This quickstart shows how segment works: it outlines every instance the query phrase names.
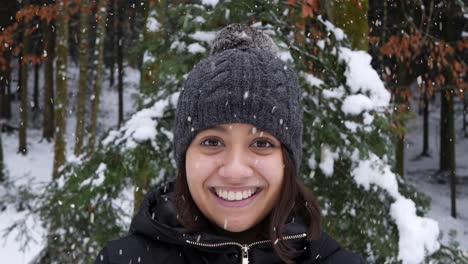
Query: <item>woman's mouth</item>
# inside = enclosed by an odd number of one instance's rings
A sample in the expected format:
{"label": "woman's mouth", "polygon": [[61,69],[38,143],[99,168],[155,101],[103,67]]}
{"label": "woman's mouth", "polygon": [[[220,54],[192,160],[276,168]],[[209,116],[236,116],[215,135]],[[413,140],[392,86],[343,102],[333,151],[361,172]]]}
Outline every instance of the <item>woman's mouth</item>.
{"label": "woman's mouth", "polygon": [[252,188],[241,190],[230,190],[222,188],[214,188],[214,190],[217,196],[225,200],[231,201],[247,199],[255,194],[257,190],[257,188]]}
{"label": "woman's mouth", "polygon": [[258,187],[243,188],[241,189],[237,188],[235,189],[219,187],[211,187],[211,191],[215,196],[220,203],[224,206],[233,207],[241,207],[245,206],[251,202],[257,195],[262,189]]}

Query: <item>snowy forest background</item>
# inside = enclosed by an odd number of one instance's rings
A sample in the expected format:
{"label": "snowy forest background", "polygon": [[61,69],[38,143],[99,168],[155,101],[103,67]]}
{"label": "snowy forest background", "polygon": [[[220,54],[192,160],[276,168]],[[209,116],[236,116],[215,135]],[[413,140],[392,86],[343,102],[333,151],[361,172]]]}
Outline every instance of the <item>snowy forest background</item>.
{"label": "snowy forest background", "polygon": [[416,0],[412,1],[374,0],[203,1],[129,0],[1,0],[0,7],[0,254],[3,263],[90,263],[107,240],[124,235],[129,226],[131,218],[146,193],[172,180],[175,176],[171,131],[177,97],[187,73],[193,65],[208,54],[216,31],[231,23],[246,23],[269,34],[280,48],[280,58],[295,67],[302,87],[305,115],[303,179],[319,198],[324,216],[324,228],[345,247],[364,256],[369,263],[468,263],[468,178],[467,83],[468,19],[467,2],[463,0]]}

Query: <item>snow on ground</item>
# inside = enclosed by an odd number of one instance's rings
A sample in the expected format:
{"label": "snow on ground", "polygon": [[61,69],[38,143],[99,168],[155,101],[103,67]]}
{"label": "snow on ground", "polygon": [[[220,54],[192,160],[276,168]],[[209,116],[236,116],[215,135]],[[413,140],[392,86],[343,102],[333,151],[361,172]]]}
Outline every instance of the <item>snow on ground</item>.
{"label": "snow on ground", "polygon": [[[39,142],[41,135],[41,131],[35,130],[28,130],[28,150],[29,152],[27,156],[17,154],[18,146],[18,139],[16,134],[9,135],[5,134],[2,135],[4,151],[5,165],[9,172],[10,178],[15,182],[15,186],[24,185],[39,187],[47,179],[51,177],[52,167],[52,162],[53,144],[46,141]],[[34,256],[39,253],[44,244],[43,238],[46,234],[45,230],[42,228],[40,220],[37,216],[26,217],[26,212],[17,212],[15,206],[11,204],[7,204],[6,210],[0,213],[0,236],[2,236],[0,247],[0,255],[6,263],[27,263]],[[32,231],[30,242],[25,249],[22,244],[24,241],[21,236],[21,232],[14,230],[8,237],[3,238],[4,229],[18,221],[23,221],[27,219],[25,227]],[[0,194],[7,190],[3,190],[0,186]],[[41,190],[32,190],[38,192]]]}
{"label": "snow on ground", "polygon": [[[463,122],[462,111],[462,102],[456,101],[456,113],[455,117],[456,131],[456,173],[458,181],[457,188],[457,211],[458,215],[456,219],[451,216],[450,185],[450,181],[443,179],[437,172],[439,164],[440,134],[440,100],[438,97],[430,106],[429,131],[429,144],[431,157],[420,157],[423,141],[422,116],[418,116],[407,125],[409,130],[406,139],[405,168],[405,177],[411,183],[420,191],[430,196],[432,200],[431,209],[427,216],[436,220],[439,222],[439,227],[443,233],[442,242],[447,245],[450,240],[449,232],[456,231],[456,235],[455,240],[459,242],[462,249],[468,252],[468,142],[468,138],[464,138],[462,126]],[[417,112],[417,106],[413,107]]]}
{"label": "snow on ground", "polygon": [[[41,122],[37,120],[28,124],[32,128],[27,130],[28,154],[24,156],[17,153],[18,147],[18,140],[17,133],[8,134],[2,132],[3,148],[6,168],[10,179],[16,187],[23,185],[29,187],[34,193],[40,193],[45,185],[50,181],[52,173],[54,144],[42,139]],[[0,255],[3,263],[13,263],[17,264],[28,263],[38,254],[44,245],[44,240],[46,233],[39,218],[35,216],[26,217],[26,211],[17,212],[14,204],[7,203],[4,211],[0,211]],[[118,96],[116,87],[110,88],[107,79],[103,84],[100,103],[100,113],[98,121],[98,132],[99,136],[108,129],[117,125],[118,115]],[[75,110],[77,85],[78,81],[78,68],[71,66],[68,71],[69,97],[69,117],[67,121],[67,149],[68,159],[73,159],[74,135],[76,123]],[[124,107],[125,119],[136,110],[131,96],[137,92],[139,80],[139,71],[126,66],[124,81]],[[4,230],[16,221],[24,223],[23,227],[28,229],[31,236],[25,240],[21,232],[15,229],[9,236],[3,238]],[[0,196],[11,191],[0,185]],[[17,109],[19,103],[14,101],[12,108]],[[29,242],[26,247],[20,243]],[[42,106],[42,97],[38,100]],[[15,115],[19,111],[13,110]],[[34,118],[31,113],[30,120]],[[15,116],[12,120],[18,120]],[[110,76],[106,74],[104,78]]]}

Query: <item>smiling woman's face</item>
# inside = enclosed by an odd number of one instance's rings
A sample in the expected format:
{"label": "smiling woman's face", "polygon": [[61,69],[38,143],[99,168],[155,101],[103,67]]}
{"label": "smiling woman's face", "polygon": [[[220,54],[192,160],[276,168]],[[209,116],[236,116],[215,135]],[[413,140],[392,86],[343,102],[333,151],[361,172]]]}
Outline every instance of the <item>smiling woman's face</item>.
{"label": "smiling woman's face", "polygon": [[239,123],[221,125],[201,131],[193,140],[186,153],[186,173],[188,186],[192,197],[200,211],[213,223],[219,227],[231,232],[241,232],[250,229],[266,217],[278,201],[284,176],[284,166],[281,145],[277,138],[266,132],[256,130],[254,125]]}

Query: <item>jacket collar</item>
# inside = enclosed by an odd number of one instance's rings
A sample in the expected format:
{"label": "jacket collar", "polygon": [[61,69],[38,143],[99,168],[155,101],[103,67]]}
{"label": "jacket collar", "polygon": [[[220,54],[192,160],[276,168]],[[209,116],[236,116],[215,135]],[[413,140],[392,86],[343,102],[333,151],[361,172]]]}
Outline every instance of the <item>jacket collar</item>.
{"label": "jacket collar", "polygon": [[328,233],[322,232],[320,238],[321,239],[310,241],[310,253],[312,257],[315,261],[314,263],[321,263],[325,261],[335,253],[341,249],[341,248],[337,241],[336,241],[327,234]]}
{"label": "jacket collar", "polygon": [[[142,235],[151,239],[171,244],[182,245],[188,246],[187,240],[202,243],[229,243],[233,241],[230,238],[217,235],[213,232],[190,233],[178,222],[176,210],[171,200],[174,184],[171,182],[157,190],[148,194],[142,204],[139,211],[133,219],[130,228],[131,233]],[[324,260],[340,249],[340,245],[323,231],[321,237],[317,240],[309,241],[310,251],[312,257]],[[285,230],[285,236],[292,236],[302,234],[306,232],[306,225],[298,221],[287,223]],[[293,248],[302,249],[306,242],[304,239],[291,240]]]}

